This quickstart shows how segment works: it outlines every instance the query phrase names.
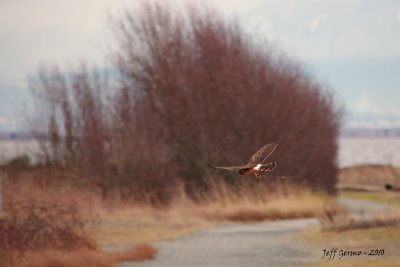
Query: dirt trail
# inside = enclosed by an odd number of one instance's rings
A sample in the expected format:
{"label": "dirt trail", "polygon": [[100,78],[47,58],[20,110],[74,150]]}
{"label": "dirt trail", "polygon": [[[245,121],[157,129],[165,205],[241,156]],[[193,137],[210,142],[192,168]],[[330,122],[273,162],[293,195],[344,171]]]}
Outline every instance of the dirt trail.
{"label": "dirt trail", "polygon": [[266,223],[248,224],[240,224],[222,225],[213,229],[205,230],[200,233],[177,240],[166,241],[155,244],[159,252],[155,260],[136,264],[128,263],[119,265],[125,267],[141,266],[146,267],[184,267],[195,266],[210,267],[214,266],[222,267],[226,266],[233,267],[245,267],[276,266],[295,266],[304,262],[310,254],[305,248],[297,244],[290,243],[286,237],[293,233],[300,231],[309,227],[318,225],[317,219],[300,219],[298,220],[289,220]]}
{"label": "dirt trail", "polygon": [[[292,234],[302,231],[311,227],[316,227],[320,224],[317,219],[297,219],[295,220],[289,220],[249,224],[234,224],[224,225],[176,240],[164,241],[155,244],[159,252],[155,260],[139,263],[126,263],[119,266],[124,267],[194,267],[198,266],[207,267],[244,267],[289,266],[297,266],[313,260],[310,255],[316,255],[314,250],[301,243],[295,243],[289,238]],[[381,212],[388,212],[391,206],[368,201],[362,201],[346,199],[340,199],[339,202],[352,213],[357,214],[375,214]]]}

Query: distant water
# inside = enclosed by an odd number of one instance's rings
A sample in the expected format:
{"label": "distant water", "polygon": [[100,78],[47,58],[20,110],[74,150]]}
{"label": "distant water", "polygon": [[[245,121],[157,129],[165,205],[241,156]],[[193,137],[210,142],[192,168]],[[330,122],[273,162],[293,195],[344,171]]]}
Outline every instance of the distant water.
{"label": "distant water", "polygon": [[[400,137],[392,137],[388,138],[380,137],[343,137],[339,139],[339,145],[338,162],[340,167],[344,167],[365,164],[391,164],[400,166]],[[11,140],[0,140],[0,163],[6,161],[19,155],[27,154],[34,159],[36,154],[39,150],[36,141],[17,140],[19,141]]]}
{"label": "distant water", "polygon": [[22,155],[27,155],[33,160],[35,159],[37,154],[39,150],[39,147],[37,142],[33,140],[0,140],[0,163],[3,163],[9,160]]}
{"label": "distant water", "polygon": [[400,137],[342,137],[339,141],[339,145],[338,162],[340,167],[344,167],[365,164],[390,164],[400,166]]}

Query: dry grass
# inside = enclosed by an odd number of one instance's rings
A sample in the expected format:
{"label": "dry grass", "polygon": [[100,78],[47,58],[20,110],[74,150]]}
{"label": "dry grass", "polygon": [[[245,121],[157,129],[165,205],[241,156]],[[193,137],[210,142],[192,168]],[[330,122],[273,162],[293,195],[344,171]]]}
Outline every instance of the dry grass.
{"label": "dry grass", "polygon": [[24,253],[22,256],[14,255],[3,260],[0,264],[1,267],[5,266],[22,267],[111,267],[118,263],[124,262],[141,261],[153,258],[157,251],[151,246],[146,244],[142,244],[135,247],[123,251],[111,252],[104,252],[96,250],[83,249],[67,251],[65,250],[58,250],[50,249],[39,251]]}
{"label": "dry grass", "polygon": [[[321,231],[317,229],[310,230],[296,235],[293,242],[305,241],[307,245],[312,247],[315,255],[311,258],[315,259],[313,263],[302,265],[302,267],[306,267],[327,266],[332,267],[336,266],[357,267],[369,267],[376,266],[389,267],[400,266],[400,243],[398,242],[400,239],[400,227],[376,227],[378,228],[360,229],[353,229],[339,233],[334,231]],[[361,250],[368,253],[372,249],[384,249],[385,252],[383,256],[363,256],[355,258],[346,258],[339,260],[330,260],[332,261],[321,260],[323,249],[331,249],[336,248],[346,250]]]}
{"label": "dry grass", "polygon": [[326,208],[333,213],[337,213],[340,209],[336,202],[326,196],[315,194],[309,191],[297,191],[298,195],[287,196],[274,193],[268,196],[268,199],[255,201],[245,197],[243,199],[235,198],[230,200],[226,198],[206,201],[198,203],[190,201],[183,202],[164,209],[155,208],[151,206],[133,206],[111,210],[102,210],[100,222],[93,231],[97,240],[101,244],[128,244],[134,242],[150,242],[174,238],[192,233],[219,223],[236,222],[248,222],[318,216],[323,213]]}
{"label": "dry grass", "polygon": [[[222,222],[252,222],[256,221],[318,216],[322,214],[327,210],[334,214],[339,212],[340,208],[333,199],[324,194],[317,193],[301,187],[296,187],[286,184],[281,185],[277,182],[273,184],[260,184],[254,185],[244,184],[234,189],[223,183],[215,183],[212,193],[206,196],[199,195],[196,201],[188,197],[182,186],[176,190],[175,198],[169,206],[157,207],[150,204],[125,201],[117,197],[105,200],[100,197],[98,193],[90,193],[69,187],[42,187],[32,184],[24,183],[20,185],[7,183],[7,199],[29,202],[33,199],[42,199],[54,204],[54,198],[59,203],[78,203],[86,233],[100,246],[115,247],[126,247],[134,244],[150,242],[174,238],[191,233]],[[121,252],[112,252],[104,253],[94,248],[89,249],[85,248],[65,250],[56,250],[51,247],[34,251],[25,251],[22,257],[10,257],[16,266],[111,266],[117,262],[131,260],[141,260],[153,257],[156,251],[151,247],[145,245],[133,250]],[[95,214],[97,223],[91,223]]]}
{"label": "dry grass", "polygon": [[363,259],[356,259],[354,260],[343,260],[319,262],[316,263],[303,265],[302,267],[340,267],[378,267],[376,266],[383,267],[398,267],[399,265],[399,260],[394,260],[396,259],[391,260]]}
{"label": "dry grass", "polygon": [[328,231],[339,232],[357,229],[362,229],[382,227],[391,227],[400,226],[400,210],[398,209],[389,214],[385,214],[365,217],[353,217],[345,212],[340,213],[333,215],[327,212],[322,216],[318,217],[323,231]]}
{"label": "dry grass", "polygon": [[242,187],[238,192],[232,192],[226,189],[224,184],[218,186],[214,196],[211,200],[205,200],[199,205],[197,205],[189,208],[199,216],[208,220],[227,221],[250,222],[266,220],[312,217],[320,216],[327,208],[331,213],[336,213],[341,209],[333,200],[326,195],[313,192],[305,188],[290,186],[276,186],[272,192],[268,186],[262,185],[255,190],[251,188]]}
{"label": "dry grass", "polygon": [[[301,267],[312,267],[321,266],[334,267],[338,266],[349,267],[370,267],[374,266],[391,267],[400,266],[400,243],[397,241],[400,240],[400,210],[396,209],[391,214],[379,215],[372,217],[354,217],[344,212],[336,214],[331,214],[327,212],[319,218],[322,226],[322,231],[319,229],[310,230],[296,235],[296,239],[300,239],[313,247],[315,262],[303,265]],[[399,182],[400,168],[395,168],[391,166],[382,166],[368,165],[366,166],[358,166],[344,169],[340,171],[339,179],[339,183],[350,185],[369,185],[383,188],[385,183],[391,183],[395,184]],[[331,249],[333,248],[365,251],[368,253],[370,249],[385,249],[385,256],[373,257],[369,256],[328,261],[324,260],[318,260],[321,258],[323,249]],[[340,196],[348,198],[372,201],[395,205],[399,205],[400,201],[398,193],[392,192],[340,192]]]}
{"label": "dry grass", "polygon": [[[54,185],[48,184],[43,181],[37,181],[31,172],[22,176],[20,181],[15,177],[6,176],[4,183],[4,203],[25,203],[25,204],[34,202],[43,203],[52,203],[57,204],[60,206],[75,206],[79,207],[79,212],[85,221],[85,219],[93,218],[96,214],[97,207],[103,205],[104,201],[99,196],[98,191],[82,190],[77,186],[65,184],[56,184]],[[42,173],[43,177],[48,173]]]}
{"label": "dry grass", "polygon": [[92,193],[67,186],[60,187],[40,187],[26,182],[18,184],[7,183],[7,199],[12,198],[20,201],[34,199],[56,199],[64,203],[72,202],[78,203],[85,223],[93,221],[93,216],[96,216],[96,224],[90,224],[88,229],[91,235],[101,245],[142,243],[168,239],[188,234],[221,222],[249,222],[306,217],[317,217],[328,211],[335,215],[341,209],[333,199],[325,194],[315,192],[305,188],[291,185],[287,183],[276,181],[268,184],[258,183],[243,183],[234,189],[223,182],[215,182],[211,194],[197,196],[197,200],[193,200],[185,192],[183,184],[177,188],[174,200],[168,206],[160,207],[155,207],[149,203],[129,201],[116,197],[104,201],[97,192]]}
{"label": "dry grass", "polygon": [[126,261],[140,261],[153,258],[157,251],[151,246],[147,244],[138,245],[128,250],[109,252],[103,252],[98,249],[97,242],[91,237],[92,231],[99,223],[99,218],[94,216],[101,208],[106,210],[107,206],[96,194],[85,193],[72,188],[41,188],[32,184],[25,183],[21,185],[13,184],[7,184],[5,212],[0,222],[0,266],[58,266],[62,267],[75,266],[112,266],[116,263]]}
{"label": "dry grass", "polygon": [[336,247],[346,248],[367,247],[371,247],[375,246],[375,248],[386,247],[390,248],[390,250],[400,251],[400,243],[397,241],[400,240],[400,227],[376,227],[378,228],[360,229],[353,229],[339,233],[334,231],[321,231],[317,228],[300,233],[294,237],[306,241],[312,245],[314,245],[319,248]]}
{"label": "dry grass", "polygon": [[81,248],[86,248],[95,249],[95,244],[85,231],[85,224],[76,206],[68,205],[54,201],[50,202],[34,200],[28,203],[9,202],[5,207],[4,217],[0,219],[0,255],[10,252],[22,253],[26,251],[32,251],[42,249],[54,249],[65,250]]}
{"label": "dry grass", "polygon": [[98,243],[102,245],[128,245],[133,243],[152,242],[174,238],[189,234],[208,227],[214,224],[193,216],[189,213],[184,215],[183,210],[177,211],[173,209],[162,210],[149,206],[128,206],[111,209],[101,210],[99,214],[99,224],[95,225],[91,230]]}
{"label": "dry grass", "polygon": [[272,186],[261,184],[256,187],[244,184],[234,190],[222,183],[214,184],[212,195],[206,196],[199,196],[196,201],[189,198],[182,189],[177,191],[176,198],[169,207],[157,208],[150,205],[120,204],[116,207],[110,207],[106,209],[101,209],[100,214],[101,222],[94,231],[98,241],[102,244],[128,244],[132,242],[150,242],[178,237],[223,222],[249,222],[306,217],[317,217],[328,211],[333,214],[339,213],[341,209],[333,199],[326,195],[317,193],[304,188],[287,185],[282,186],[276,185]]}
{"label": "dry grass", "polygon": [[14,256],[8,257],[8,259],[2,262],[0,266],[31,267],[69,267],[76,266],[101,267],[105,267],[112,266],[113,262],[111,258],[104,254],[100,252],[93,250],[82,249],[80,250],[67,251],[53,250],[48,250],[31,252],[27,252],[20,256]]}
{"label": "dry grass", "polygon": [[117,263],[126,262],[138,261],[142,261],[154,258],[155,254],[156,256],[157,251],[154,247],[148,244],[144,243],[135,246],[129,249],[124,250],[120,251],[109,252],[105,253],[109,257],[111,258],[113,262]]}
{"label": "dry grass", "polygon": [[400,185],[400,168],[389,165],[360,165],[341,169],[338,178],[338,183],[345,185],[368,185],[380,187],[383,189],[386,183],[397,185]]}

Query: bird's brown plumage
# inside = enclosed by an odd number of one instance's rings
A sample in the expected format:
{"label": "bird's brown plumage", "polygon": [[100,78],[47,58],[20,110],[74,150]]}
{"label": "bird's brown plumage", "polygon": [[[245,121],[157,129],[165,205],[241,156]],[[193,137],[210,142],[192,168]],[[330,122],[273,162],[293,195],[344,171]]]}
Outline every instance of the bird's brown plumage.
{"label": "bird's brown plumage", "polygon": [[278,145],[274,143],[270,143],[265,145],[254,154],[251,157],[248,163],[249,164],[255,164],[264,163],[267,158],[274,152],[277,146]]}
{"label": "bird's brown plumage", "polygon": [[[276,162],[272,163],[265,164],[266,159],[276,150],[277,144],[273,143],[270,143],[265,145],[254,154],[251,157],[249,161],[246,165],[234,166],[213,166],[208,164],[208,166],[215,169],[219,169],[231,171],[240,174],[256,174],[257,177],[260,172],[270,172],[274,170],[276,166]],[[257,170],[256,168],[259,163],[265,166],[265,170]]]}

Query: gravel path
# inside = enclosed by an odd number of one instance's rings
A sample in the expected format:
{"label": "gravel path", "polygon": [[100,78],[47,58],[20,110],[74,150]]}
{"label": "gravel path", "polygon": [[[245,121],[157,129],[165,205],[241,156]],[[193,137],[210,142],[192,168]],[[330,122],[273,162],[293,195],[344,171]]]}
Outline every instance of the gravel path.
{"label": "gravel path", "polygon": [[141,263],[128,263],[122,264],[119,266],[128,267],[140,266],[147,267],[194,267],[198,266],[207,267],[222,267],[226,266],[233,267],[255,267],[278,266],[296,266],[304,263],[310,254],[308,250],[300,245],[292,242],[285,237],[312,226],[317,226],[319,222],[315,219],[299,219],[295,220],[278,221],[267,223],[245,224],[236,224],[224,225],[195,234],[181,239],[161,242],[155,244],[159,252],[154,260]]}
{"label": "gravel path", "polygon": [[[138,263],[125,263],[120,265],[120,267],[194,267],[200,266],[205,267],[256,267],[279,266],[297,266],[313,260],[311,256],[315,251],[301,243],[295,243],[288,237],[295,233],[311,227],[317,227],[319,223],[317,219],[298,219],[294,220],[289,220],[249,224],[232,224],[224,225],[211,229],[205,230],[199,233],[176,240],[165,241],[154,244],[159,251],[155,260]],[[351,212],[354,216],[368,216],[383,212],[390,212],[391,207],[388,205],[367,201],[344,199],[339,199],[339,203]]]}

